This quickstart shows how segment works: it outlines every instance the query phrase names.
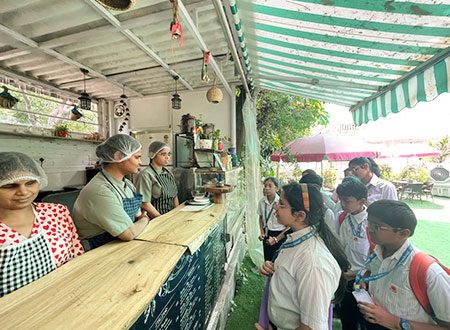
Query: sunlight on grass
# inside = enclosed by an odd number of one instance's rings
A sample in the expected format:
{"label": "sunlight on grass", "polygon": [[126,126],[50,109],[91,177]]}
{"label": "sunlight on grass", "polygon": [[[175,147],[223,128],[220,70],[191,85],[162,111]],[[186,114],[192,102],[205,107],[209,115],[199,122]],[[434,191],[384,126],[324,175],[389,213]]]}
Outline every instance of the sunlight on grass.
{"label": "sunlight on grass", "polygon": [[449,239],[450,237],[450,223],[440,222],[434,222],[422,220],[418,220],[418,224],[414,234],[411,238],[412,243],[421,250],[439,259],[443,263],[448,266],[450,265],[450,257],[449,253],[450,247]]}

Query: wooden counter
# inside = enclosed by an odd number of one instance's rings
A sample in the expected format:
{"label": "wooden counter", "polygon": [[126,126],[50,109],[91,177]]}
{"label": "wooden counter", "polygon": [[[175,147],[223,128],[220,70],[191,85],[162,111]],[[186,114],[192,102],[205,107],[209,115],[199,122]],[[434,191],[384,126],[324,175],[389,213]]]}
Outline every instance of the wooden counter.
{"label": "wooden counter", "polygon": [[185,206],[181,205],[168,213],[156,218],[149,223],[144,232],[139,235],[136,239],[152,242],[180,245],[188,248],[188,253],[194,254],[215,227],[217,223],[222,220],[225,215],[226,207],[224,204],[214,204],[205,211],[195,212],[184,212],[180,210]]}
{"label": "wooden counter", "polygon": [[[139,328],[147,328],[147,319],[153,319],[145,312],[151,304],[155,308],[167,309],[162,303],[167,297],[166,289],[174,283],[183,283],[175,294],[179,295],[177,299],[183,298],[189,303],[189,292],[178,292],[186,285],[201,289],[196,295],[196,306],[187,306],[197,311],[198,320],[207,320],[219,287],[223,277],[221,271],[225,262],[225,252],[223,238],[223,221],[226,209],[225,205],[213,205],[205,211],[197,212],[187,212],[179,211],[185,206],[181,204],[178,208],[150,222],[146,229],[136,240],[129,242],[114,241],[78,257],[40,279],[0,299],[0,318],[3,329],[125,329],[135,325]],[[162,329],[161,325],[151,328]]]}
{"label": "wooden counter", "polygon": [[53,272],[34,282],[0,299],[0,317],[2,329],[117,329],[130,327],[143,312],[150,302],[155,296],[186,249],[180,246],[154,243],[142,241],[132,241],[130,242],[114,242],[91,251],[80,257],[74,259]]}

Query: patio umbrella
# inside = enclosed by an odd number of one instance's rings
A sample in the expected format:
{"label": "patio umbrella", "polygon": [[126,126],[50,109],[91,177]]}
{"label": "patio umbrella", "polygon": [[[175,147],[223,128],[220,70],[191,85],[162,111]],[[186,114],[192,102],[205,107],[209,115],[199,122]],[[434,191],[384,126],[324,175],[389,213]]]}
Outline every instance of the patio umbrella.
{"label": "patio umbrella", "polygon": [[283,151],[278,151],[271,155],[271,161],[289,161],[291,155],[299,162],[320,162],[325,159],[332,161],[345,161],[350,160],[356,157],[376,157],[377,153],[375,147],[361,141],[356,138],[345,136],[326,134],[321,134],[310,137],[299,138],[286,144]]}
{"label": "patio umbrella", "polygon": [[399,144],[387,147],[380,152],[380,158],[390,158],[399,157],[403,158],[418,157],[433,157],[440,156],[441,152],[437,149],[426,144],[422,143],[416,144],[409,143]]}

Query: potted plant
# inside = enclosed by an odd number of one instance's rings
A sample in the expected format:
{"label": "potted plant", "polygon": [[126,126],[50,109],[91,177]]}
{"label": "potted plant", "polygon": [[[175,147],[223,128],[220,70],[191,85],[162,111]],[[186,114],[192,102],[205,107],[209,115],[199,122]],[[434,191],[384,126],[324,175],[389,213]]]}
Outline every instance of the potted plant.
{"label": "potted plant", "polygon": [[201,149],[211,149],[212,147],[213,140],[211,139],[210,134],[206,134],[203,129],[202,127],[197,127],[196,130],[197,135],[199,139],[198,144],[198,148]]}
{"label": "potted plant", "polygon": [[61,137],[65,138],[69,136],[68,125],[64,123],[60,123],[56,125],[54,129],[55,129],[55,136],[60,137]]}
{"label": "potted plant", "polygon": [[214,130],[211,134],[211,138],[213,142],[212,143],[212,149],[217,150],[219,150],[219,143],[221,138],[220,137],[221,132],[220,129],[216,129],[218,130]]}

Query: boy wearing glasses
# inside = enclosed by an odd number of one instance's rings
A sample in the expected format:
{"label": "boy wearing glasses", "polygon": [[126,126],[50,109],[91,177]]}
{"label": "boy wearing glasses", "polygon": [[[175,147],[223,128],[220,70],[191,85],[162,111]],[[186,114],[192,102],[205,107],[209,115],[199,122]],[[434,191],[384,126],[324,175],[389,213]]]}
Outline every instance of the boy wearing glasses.
{"label": "boy wearing glasses", "polygon": [[426,281],[427,285],[427,294],[435,316],[435,321],[422,307],[416,298],[411,288],[409,280],[409,272],[412,259],[418,250],[412,246],[408,239],[414,232],[417,222],[416,218],[412,210],[404,202],[389,200],[382,200],[372,203],[368,208],[368,228],[371,238],[376,245],[374,252],[367,260],[364,269],[357,273],[355,284],[369,283],[369,291],[375,304],[360,302],[358,306],[368,322],[367,329],[450,329],[450,278],[438,264],[434,263],[428,268]]}
{"label": "boy wearing glasses", "polygon": [[343,330],[365,329],[366,322],[363,316],[360,312],[355,299],[352,294],[352,290],[356,273],[363,268],[365,261],[369,254],[370,244],[367,233],[367,213],[365,204],[367,200],[368,191],[365,185],[358,179],[354,177],[346,177],[336,189],[337,194],[344,213],[340,217],[341,222],[338,228],[338,237],[344,248],[344,251],[351,265],[351,269],[343,274],[348,281],[347,288],[344,297],[340,305],[339,313]]}

